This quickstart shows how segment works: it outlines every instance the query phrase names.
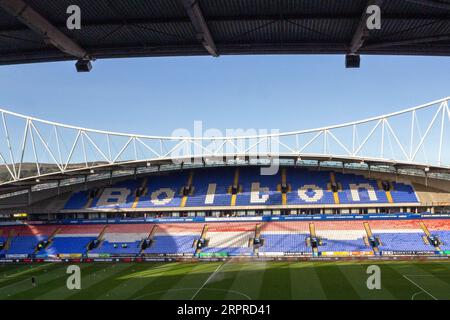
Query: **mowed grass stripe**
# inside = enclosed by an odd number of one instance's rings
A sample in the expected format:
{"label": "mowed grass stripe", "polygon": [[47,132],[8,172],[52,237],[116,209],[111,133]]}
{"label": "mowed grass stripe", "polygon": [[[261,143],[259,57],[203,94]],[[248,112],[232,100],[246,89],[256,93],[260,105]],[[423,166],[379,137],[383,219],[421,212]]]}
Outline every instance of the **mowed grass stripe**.
{"label": "mowed grass stripe", "polygon": [[[448,284],[450,284],[450,264],[434,263],[435,262],[431,263],[420,263],[414,264],[414,266],[419,268],[424,271],[428,274],[432,275],[437,278]],[[450,296],[450,291],[449,294]]]}
{"label": "mowed grass stripe", "polygon": [[[35,275],[36,279],[36,287],[32,287],[29,275],[25,281],[20,282],[15,286],[7,288],[9,292],[7,299],[16,300],[30,300],[40,296],[49,290],[61,286],[61,283],[65,285],[67,277],[66,270],[68,265],[60,263],[62,264],[55,264],[55,267],[51,266],[49,268],[42,270]],[[92,268],[94,267],[86,264],[85,268]]]}
{"label": "mowed grass stripe", "polygon": [[[450,300],[450,274],[447,269],[440,266],[439,264],[431,262],[419,262],[411,265],[412,272],[406,275],[405,275],[410,281],[414,282],[416,286],[420,286],[423,290],[421,291],[426,291],[425,294],[432,298],[430,295],[439,300]],[[422,298],[423,294],[419,297]],[[418,288],[419,292],[421,290]]]}
{"label": "mowed grass stripe", "polygon": [[326,299],[326,296],[321,285],[313,262],[295,262],[290,264],[291,286],[291,295],[292,299],[297,300],[307,300],[320,299],[318,300]]}
{"label": "mowed grass stripe", "polygon": [[316,270],[322,290],[325,292],[327,299],[331,300],[360,299],[360,297],[343,273],[340,268],[336,266],[336,263],[330,262],[326,262],[322,263],[314,262],[314,266]]}
{"label": "mowed grass stripe", "polygon": [[[263,282],[263,278],[267,268],[267,262],[248,262],[243,264],[237,274],[230,274],[229,277],[235,276],[234,280],[231,287],[229,287],[230,291],[225,295],[224,299],[237,300],[242,300],[247,299],[243,294],[247,296],[251,299],[255,299],[259,296],[262,289]],[[239,266],[239,263],[234,265]]]}
{"label": "mowed grass stripe", "polygon": [[[64,264],[61,267],[51,272],[52,280],[43,283],[41,277],[37,277],[37,286],[30,289],[21,293],[11,297],[13,299],[25,299],[29,300],[33,299],[44,300],[59,300],[64,299],[64,295],[60,292],[69,292],[69,294],[73,292],[67,289],[67,280],[69,276],[67,273],[67,267],[70,265]],[[101,265],[81,264],[79,265],[81,272],[81,280],[83,286],[83,277],[89,276],[89,274],[95,275],[101,270]]]}
{"label": "mowed grass stripe", "polygon": [[289,269],[289,262],[275,262],[268,265],[263,277],[262,288],[258,297],[256,298],[261,299],[286,300],[291,299],[291,279]]}
{"label": "mowed grass stripe", "polygon": [[154,263],[148,264],[146,263],[142,264],[138,264],[136,270],[127,275],[119,277],[119,280],[123,281],[122,284],[99,297],[102,299],[134,299],[142,295],[141,293],[144,292],[146,287],[147,287],[167,271],[168,271],[180,264],[180,263],[169,262],[161,264],[160,263],[152,264]]}
{"label": "mowed grass stripe", "polygon": [[[123,264],[117,264],[114,270],[110,270],[99,279],[95,279],[95,281],[88,284],[87,290],[82,289],[71,296],[68,299],[72,300],[83,299],[95,300],[102,294],[108,291],[120,283],[118,279],[122,276],[129,274],[137,266],[133,263],[125,263]],[[82,288],[86,286],[82,283]]]}
{"label": "mowed grass stripe", "polygon": [[174,263],[171,262],[167,263],[138,263],[133,265],[134,268],[126,275],[121,275],[116,278],[117,282],[117,285],[104,292],[96,298],[98,299],[106,300],[125,299],[129,299],[145,286],[149,285],[149,283],[155,280],[158,275],[172,267]]}
{"label": "mowed grass stripe", "polygon": [[[203,286],[195,299],[246,299],[246,295],[254,299],[396,299],[433,299],[405,277],[409,276],[411,280],[438,299],[450,299],[450,263],[445,261],[434,262],[428,261],[386,261],[284,262],[236,262],[232,260],[224,264],[220,262],[188,263],[152,263],[114,264],[108,263],[80,264],[82,276],[82,291],[71,291],[66,288],[67,275],[66,271],[68,264],[58,263],[47,265],[38,264],[25,266],[21,265],[9,266],[0,273],[0,299],[147,299],[190,299]],[[381,269],[382,290],[367,290],[366,281],[369,276],[366,272],[368,265],[377,264]],[[34,275],[37,280],[37,287],[32,287],[30,279]],[[215,273],[217,266],[223,266]]]}
{"label": "mowed grass stripe", "polygon": [[380,264],[381,269],[382,285],[383,288],[388,290],[397,300],[411,300],[411,297],[420,290],[417,288],[402,275],[411,272],[410,263],[398,262],[400,263],[384,263]]}
{"label": "mowed grass stripe", "polygon": [[194,294],[196,300],[221,300],[225,299],[229,289],[232,285],[239,271],[243,265],[230,262],[221,263],[219,270],[216,272],[217,268],[213,272],[207,280],[209,279],[208,283],[203,282],[199,287],[199,289],[203,286],[202,290],[196,290]]}
{"label": "mowed grass stripe", "polygon": [[[237,281],[243,280],[238,278],[240,274],[245,265],[244,263],[236,263],[232,261],[228,262],[223,264],[220,268],[203,288],[203,289],[199,291],[195,299],[200,300],[214,300],[235,299],[239,300],[242,299],[246,299],[245,295],[234,292],[233,284]],[[253,286],[253,282],[246,282],[251,283]]]}
{"label": "mowed grass stripe", "polygon": [[[190,263],[176,263],[168,269],[154,277],[150,283],[145,286],[134,294],[130,299],[148,299],[152,300],[159,299],[163,296],[166,291],[175,288],[182,278],[188,276],[191,271],[200,264]],[[211,272],[220,264],[216,263],[211,266]],[[208,265],[203,263],[200,265]],[[183,298],[187,299],[191,296]]]}
{"label": "mowed grass stripe", "polygon": [[62,276],[63,272],[65,272],[65,268],[63,264],[53,264],[44,268],[38,268],[32,269],[28,272],[14,278],[7,282],[3,283],[0,289],[0,299],[22,299],[17,296],[31,289],[35,289],[32,285],[31,281],[31,277],[35,276],[38,285],[45,287],[50,283],[55,280],[58,275]]}
{"label": "mowed grass stripe", "polygon": [[[442,260],[444,261],[436,262],[434,263],[437,264],[441,267],[447,269],[450,275],[450,263],[447,261],[450,261],[450,260]],[[445,262],[446,261],[448,262]]]}
{"label": "mowed grass stripe", "polygon": [[51,270],[59,267],[58,264],[47,264],[43,265],[25,265],[27,266],[20,265],[16,265],[16,272],[13,272],[12,269],[5,273],[0,276],[0,292],[2,288],[7,287],[13,284],[26,279],[31,279],[31,277],[41,274],[43,271],[46,272],[46,270]]}
{"label": "mowed grass stripe", "polygon": [[367,282],[372,273],[368,274],[367,271],[368,267],[376,264],[350,264],[348,263],[342,264],[339,263],[335,266],[340,269],[342,273],[361,299],[366,300],[391,300],[396,299],[387,288],[382,286],[383,265],[377,265],[380,267],[380,271],[381,289],[372,289],[372,290],[368,288]]}
{"label": "mowed grass stripe", "polygon": [[8,278],[12,278],[12,277],[30,272],[34,269],[46,268],[47,267],[53,264],[49,263],[45,263],[47,264],[0,264],[0,285],[4,279]]}
{"label": "mowed grass stripe", "polygon": [[78,297],[78,299],[90,299],[90,294],[96,291],[90,287],[94,286],[97,283],[112,276],[117,273],[126,268],[127,268],[127,264],[116,264],[114,263],[110,264],[106,264],[102,263],[100,264],[94,264],[94,268],[84,269],[81,270],[81,290],[69,290],[66,285],[68,275],[63,278],[64,282],[59,284],[58,286],[54,286],[51,291],[49,290],[37,298],[43,300],[54,299],[61,300],[66,299],[70,299],[73,297]]}
{"label": "mowed grass stripe", "polygon": [[206,282],[211,283],[209,282],[215,281],[216,277],[222,273],[215,271],[222,267],[224,263],[205,263],[196,266],[192,268],[188,275],[181,277],[179,281],[166,292],[161,295],[159,295],[159,299],[165,300],[190,299],[197,298],[198,295],[197,292],[201,293],[201,288],[207,285]]}
{"label": "mowed grass stripe", "polygon": [[198,286],[198,288],[191,297],[191,299],[196,300],[212,300],[225,299],[226,294],[228,289],[232,284],[238,271],[236,270],[243,266],[238,266],[229,262],[222,262],[209,276],[209,277]]}

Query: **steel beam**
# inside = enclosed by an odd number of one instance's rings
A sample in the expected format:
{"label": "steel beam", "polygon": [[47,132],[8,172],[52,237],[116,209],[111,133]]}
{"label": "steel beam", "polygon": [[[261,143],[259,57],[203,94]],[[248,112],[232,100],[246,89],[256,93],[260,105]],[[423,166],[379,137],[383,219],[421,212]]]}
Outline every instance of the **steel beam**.
{"label": "steel beam", "polygon": [[367,20],[369,16],[366,11],[368,7],[372,5],[376,5],[381,6],[384,0],[369,0],[364,8],[361,18],[357,27],[353,35],[352,40],[349,47],[349,52],[352,54],[357,54],[360,48],[362,47],[369,36],[369,31],[367,27]]}
{"label": "steel beam", "polygon": [[193,25],[198,38],[202,43],[204,47],[212,56],[217,57],[219,56],[216,46],[205,19],[199,5],[197,0],[181,0]]}
{"label": "steel beam", "polygon": [[406,1],[417,4],[434,8],[441,9],[450,10],[450,3],[441,1],[431,0],[406,0]]}
{"label": "steel beam", "polygon": [[436,42],[445,41],[449,41],[450,39],[450,34],[442,34],[444,35],[439,35],[427,37],[418,38],[401,40],[396,41],[376,42],[365,46],[364,49],[371,49],[386,48],[398,46],[412,45],[419,44]]}
{"label": "steel beam", "polygon": [[0,0],[0,8],[2,8],[11,15],[15,17],[24,24],[37,33],[41,35],[62,52],[79,59],[83,59],[90,60],[89,56],[87,52],[73,40],[67,36],[41,15],[26,3],[22,0]]}

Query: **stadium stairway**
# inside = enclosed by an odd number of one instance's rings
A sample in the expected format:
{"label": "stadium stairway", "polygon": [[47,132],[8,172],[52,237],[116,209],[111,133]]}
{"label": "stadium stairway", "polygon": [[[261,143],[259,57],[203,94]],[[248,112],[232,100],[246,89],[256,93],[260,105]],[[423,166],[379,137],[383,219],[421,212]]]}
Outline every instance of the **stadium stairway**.
{"label": "stadium stairway", "polygon": [[142,255],[144,250],[143,247],[143,242],[147,240],[149,240],[152,244],[155,233],[156,234],[158,227],[158,225],[154,225],[148,235],[146,239],[142,240],[140,244],[140,248],[139,255]]}
{"label": "stadium stairway", "polygon": [[104,238],[104,236],[108,228],[108,225],[105,225],[102,230],[97,239],[98,241],[102,241]]}
{"label": "stadium stairway", "polygon": [[336,184],[336,180],[334,172],[330,172],[330,181],[331,185],[330,184],[329,190],[333,192],[334,203],[336,204],[340,204],[339,195],[339,191],[343,188],[339,188],[335,191],[333,191],[331,187],[332,185]]}
{"label": "stadium stairway", "polygon": [[[203,227],[201,235],[199,240],[207,241],[206,240],[208,230],[208,226],[206,223]],[[194,244],[196,248],[195,255],[196,256],[198,256],[201,252],[202,249],[197,247],[197,241],[195,241]]]}
{"label": "stadium stairway", "polygon": [[[236,168],[234,176],[233,184],[230,188],[229,193],[231,193],[231,201],[230,205],[233,206],[237,205],[236,204],[237,195],[239,192],[239,168]],[[233,188],[237,190],[234,192],[233,193]]]}
{"label": "stadium stairway", "polygon": [[[97,236],[96,241],[98,241],[98,246],[94,249],[98,249],[102,246],[105,234],[108,228],[108,225],[105,225],[102,229],[99,235]],[[87,252],[90,252],[89,248],[90,242],[87,246]]]}
{"label": "stadium stairway", "polygon": [[367,236],[368,237],[364,239],[366,244],[367,245],[373,248],[374,253],[378,255],[380,251],[379,250],[378,246],[372,246],[369,241],[368,239],[372,238],[374,237],[369,223],[368,222],[364,222],[364,226]]}
{"label": "stadium stairway", "polygon": [[9,232],[9,233],[4,246],[4,251],[8,251],[11,246],[12,239],[14,238],[15,234],[15,230],[13,229],[12,228]]}
{"label": "stadium stairway", "polygon": [[15,234],[11,239],[10,245],[8,249],[7,254],[16,255],[33,255],[36,251],[38,244],[43,241],[47,241],[50,234],[54,233],[56,226],[35,225],[29,224],[23,224],[25,225],[18,226],[14,228]]}
{"label": "stadium stairway", "polygon": [[434,251],[430,245],[424,244],[423,239],[424,232],[420,227],[417,220],[373,220],[371,223],[371,229],[375,236],[380,239],[380,243],[379,248],[382,253],[389,252],[427,252]]}
{"label": "stadium stairway", "polygon": [[383,186],[383,182],[381,180],[377,180],[378,190],[379,188],[380,192],[384,192],[389,203],[393,203],[394,202],[393,199],[391,192],[392,188],[392,184],[390,182],[389,184],[389,188],[388,190],[384,190]]}
{"label": "stadium stairway", "polygon": [[141,186],[141,188],[143,191],[141,195],[136,195],[136,196],[132,205],[133,210],[134,209],[138,207],[139,201],[142,196],[145,196],[148,191],[147,187],[148,183],[148,178],[144,178],[142,183]]}
{"label": "stadium stairway", "polygon": [[[91,194],[89,194],[88,197],[87,204],[86,202],[85,208],[87,209],[91,208],[95,199],[95,198],[96,197]],[[100,193],[102,192],[98,191],[99,194],[102,194]]]}
{"label": "stadium stairway", "polygon": [[[432,245],[429,240],[431,236],[432,236],[427,227],[423,221],[419,221],[419,224],[423,231],[424,231],[425,235],[426,236],[423,236],[424,243],[429,245],[432,246]],[[437,251],[441,251],[441,249],[438,244],[437,246],[434,246],[434,247]]]}
{"label": "stadium stairway", "polygon": [[[287,172],[286,168],[282,168],[282,183],[279,191],[281,191],[282,195],[282,205],[287,205],[287,192],[289,192],[291,191],[290,188],[287,183]],[[287,190],[282,190],[282,186],[288,186]]]}
{"label": "stadium stairway", "polygon": [[61,227],[57,227],[50,235],[47,240],[47,243],[45,247],[41,248],[36,247],[35,250],[34,254],[35,254],[39,253],[39,251],[43,250],[50,246],[52,242],[56,235],[60,232],[62,228]]}
{"label": "stadium stairway", "polygon": [[428,245],[431,245],[429,241],[430,240],[428,240],[431,235],[428,229],[423,222],[424,221],[420,221],[419,223],[421,227],[425,234],[422,238],[423,238],[424,243]]}
{"label": "stadium stairway", "polygon": [[255,233],[254,238],[252,238],[248,241],[251,241],[251,243],[249,243],[249,247],[252,246],[253,246],[254,250],[253,249],[253,254],[256,256],[258,256],[259,250],[259,248],[255,247],[254,244],[254,239],[259,238],[260,238],[261,234],[261,224],[257,224],[255,227]]}
{"label": "stadium stairway", "polygon": [[[315,227],[314,223],[310,223],[309,226],[310,235],[310,239],[315,238],[317,238],[316,231],[315,232]],[[314,256],[318,256],[318,248],[316,247],[312,247],[312,245],[310,241],[310,245],[312,249],[313,253]]]}
{"label": "stadium stairway", "polygon": [[427,227],[433,235],[438,237],[439,238],[440,246],[439,246],[441,250],[446,251],[450,251],[450,222],[447,218],[447,220],[427,220],[426,223]]}
{"label": "stadium stairway", "polygon": [[190,172],[186,186],[186,187],[189,192],[189,194],[184,194],[184,187],[182,190],[182,198],[181,202],[180,207],[185,207],[189,196],[190,195],[193,193],[193,186],[192,184],[194,175],[194,171],[192,169],[191,172]]}

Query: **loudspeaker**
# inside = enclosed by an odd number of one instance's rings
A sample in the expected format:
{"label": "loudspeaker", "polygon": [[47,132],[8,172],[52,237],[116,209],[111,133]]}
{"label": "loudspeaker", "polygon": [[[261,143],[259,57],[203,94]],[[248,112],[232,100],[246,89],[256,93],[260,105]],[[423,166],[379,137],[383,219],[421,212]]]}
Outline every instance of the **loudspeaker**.
{"label": "loudspeaker", "polygon": [[349,54],[345,56],[347,57],[346,58],[345,63],[346,68],[359,68],[360,66],[360,55],[353,54]]}

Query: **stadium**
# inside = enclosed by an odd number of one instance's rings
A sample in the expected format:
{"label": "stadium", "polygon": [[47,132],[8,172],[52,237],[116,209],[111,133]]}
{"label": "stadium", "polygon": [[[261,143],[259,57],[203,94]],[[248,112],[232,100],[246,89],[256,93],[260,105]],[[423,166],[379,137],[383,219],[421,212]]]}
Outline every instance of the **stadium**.
{"label": "stadium", "polygon": [[[399,111],[345,123],[287,132],[250,132],[238,135],[182,135],[162,136],[99,130],[29,116],[1,108],[0,161],[0,299],[192,299],[256,300],[261,299],[359,299],[450,300],[450,119],[449,96],[437,100],[404,108]],[[226,33],[247,24],[276,19],[277,13],[269,4],[261,5],[266,13],[252,15],[251,6],[231,7],[208,4],[204,1],[175,1],[165,6],[157,1],[150,7],[120,3],[129,15],[127,22],[152,30],[156,25],[170,27],[173,33],[182,33],[191,23],[189,40],[175,40],[160,31],[156,48],[134,48],[131,38],[113,32],[107,43],[96,46],[89,37],[122,22],[110,20],[101,5],[89,7],[89,32],[77,36],[76,47],[55,14],[68,6],[64,1],[51,5],[51,1],[31,2],[19,10],[24,1],[0,1],[0,15],[12,20],[0,19],[0,31],[10,35],[8,42],[0,47],[0,64],[77,60],[77,71],[89,71],[95,59],[138,56],[309,53],[345,53],[347,67],[359,65],[359,54],[398,54],[449,55],[448,38],[435,36],[436,30],[429,29],[418,38],[397,31],[427,15],[448,26],[449,4],[443,1],[389,1],[385,8],[391,30],[369,37],[361,23],[367,5],[351,0],[337,17],[330,17],[338,8],[319,2],[308,10],[300,6],[296,17],[293,7],[283,2],[292,15],[281,19],[291,25],[310,16],[313,21],[302,36],[312,38],[310,43],[301,42],[297,33],[286,31],[284,40],[289,44],[281,47],[272,42],[278,31],[254,28],[233,40]],[[83,275],[83,289],[78,291],[66,288],[66,270],[69,265],[78,265]],[[383,289],[372,291],[366,285],[368,271],[373,264],[382,269]],[[20,37],[39,39],[43,32],[51,38],[44,48],[31,41],[23,43]],[[310,28],[328,26],[337,33],[327,39]],[[145,9],[155,14],[148,22],[141,17]],[[343,34],[350,44],[339,44]],[[13,45],[19,51],[8,51]]]}

